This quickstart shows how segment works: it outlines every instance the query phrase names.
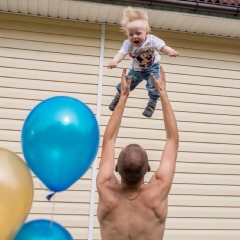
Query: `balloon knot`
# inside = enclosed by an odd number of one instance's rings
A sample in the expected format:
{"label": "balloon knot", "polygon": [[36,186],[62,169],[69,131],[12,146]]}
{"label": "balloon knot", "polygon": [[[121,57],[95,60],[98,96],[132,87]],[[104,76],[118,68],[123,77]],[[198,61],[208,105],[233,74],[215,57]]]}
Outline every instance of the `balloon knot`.
{"label": "balloon knot", "polygon": [[53,196],[56,192],[54,192],[46,196],[46,200],[47,199],[50,201]]}

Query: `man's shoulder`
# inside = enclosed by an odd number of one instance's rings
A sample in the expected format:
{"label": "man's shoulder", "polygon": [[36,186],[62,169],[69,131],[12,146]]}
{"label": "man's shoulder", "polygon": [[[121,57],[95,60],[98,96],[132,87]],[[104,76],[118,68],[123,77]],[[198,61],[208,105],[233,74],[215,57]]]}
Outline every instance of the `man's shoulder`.
{"label": "man's shoulder", "polygon": [[146,184],[143,185],[144,188],[147,194],[150,193],[152,193],[151,196],[156,195],[156,196],[159,195],[162,190],[162,186],[163,186],[161,183],[161,181],[156,180],[152,180]]}
{"label": "man's shoulder", "polygon": [[114,175],[111,180],[105,181],[99,181],[97,178],[96,184],[98,191],[113,191],[118,188],[119,188],[119,183],[116,177],[114,176],[116,175]]}
{"label": "man's shoulder", "polygon": [[99,202],[101,206],[104,210],[106,206],[109,208],[115,207],[117,203],[118,205],[119,197],[121,193],[119,185],[110,183],[105,183],[107,184],[102,184],[97,187],[99,199],[100,200]]}

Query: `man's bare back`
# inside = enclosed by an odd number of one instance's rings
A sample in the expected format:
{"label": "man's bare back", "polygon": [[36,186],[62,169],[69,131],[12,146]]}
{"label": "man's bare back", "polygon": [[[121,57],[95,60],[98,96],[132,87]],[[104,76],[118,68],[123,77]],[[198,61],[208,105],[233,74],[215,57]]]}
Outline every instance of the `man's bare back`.
{"label": "man's bare back", "polygon": [[[162,199],[161,194],[161,188],[157,182],[142,185],[138,189],[122,191],[121,184],[116,181],[109,186],[100,187],[99,192],[98,217],[102,235],[102,240],[162,240],[164,232],[167,213],[167,199]],[[136,197],[138,197],[134,200],[129,200]]]}
{"label": "man's bare back", "polygon": [[158,80],[152,75],[151,75],[157,90],[161,96],[161,102],[166,133],[166,142],[160,158],[160,163],[158,168],[151,178],[148,184],[144,184],[144,177],[147,171],[151,171],[146,151],[140,146],[136,144],[130,144],[121,150],[115,169],[120,174],[121,178],[120,183],[117,179],[114,173],[115,158],[115,144],[129,92],[131,79],[125,80],[126,69],[123,70],[121,82],[121,95],[118,103],[109,121],[104,134],[102,147],[102,151],[97,178],[97,187],[99,195],[97,214],[100,226],[101,236],[102,240],[162,240],[164,234],[168,208],[168,195],[172,185],[175,170],[178,148],[178,132],[176,120],[166,91],[165,74],[161,67],[160,77]]}

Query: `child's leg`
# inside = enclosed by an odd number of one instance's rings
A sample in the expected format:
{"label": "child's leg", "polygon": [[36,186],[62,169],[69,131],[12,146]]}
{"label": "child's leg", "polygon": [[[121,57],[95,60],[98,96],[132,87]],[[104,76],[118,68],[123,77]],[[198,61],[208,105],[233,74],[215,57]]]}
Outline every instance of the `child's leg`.
{"label": "child's leg", "polygon": [[[131,77],[132,81],[131,80],[130,91],[133,91],[136,87],[143,79],[139,73],[140,72],[137,72],[133,69],[131,69],[127,75],[126,78],[129,77]],[[112,112],[114,110],[118,103],[120,97],[121,85],[120,83],[116,86],[117,92],[114,98],[109,106],[109,108]]]}
{"label": "child's leg", "polygon": [[133,91],[143,80],[144,79],[140,73],[141,72],[136,71],[132,68],[127,75],[126,78],[127,80],[127,77],[131,77],[132,81],[131,80],[130,91]]}
{"label": "child's leg", "polygon": [[[146,87],[148,91],[149,100],[147,105],[143,113],[143,115],[147,117],[151,117],[153,113],[155,110],[158,98],[160,97],[159,94],[155,88],[154,82],[153,81],[149,74],[146,78],[147,82]],[[158,80],[159,76],[159,64],[154,64],[151,70],[151,71],[155,76]]]}
{"label": "child's leg", "polygon": [[114,110],[117,105],[120,98],[120,91],[118,91],[118,85],[121,85],[119,84],[115,87],[117,88],[117,92],[114,98],[111,103],[110,102],[109,108],[111,111],[115,111]]}
{"label": "child's leg", "polygon": [[[147,81],[146,87],[148,91],[149,99],[150,97],[151,101],[156,103],[159,97],[160,97],[158,92],[157,91],[155,87],[155,85],[152,78],[151,79],[150,72],[146,79]],[[159,77],[159,66],[160,68],[159,64],[154,64],[151,69],[151,71],[155,76],[157,80]]]}

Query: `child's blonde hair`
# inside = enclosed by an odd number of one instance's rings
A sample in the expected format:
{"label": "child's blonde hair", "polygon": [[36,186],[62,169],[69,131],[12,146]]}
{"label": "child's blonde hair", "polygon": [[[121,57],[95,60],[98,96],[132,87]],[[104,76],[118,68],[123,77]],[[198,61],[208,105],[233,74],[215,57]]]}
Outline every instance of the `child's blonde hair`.
{"label": "child's blonde hair", "polygon": [[149,26],[148,19],[147,11],[141,8],[137,8],[127,7],[123,12],[123,17],[121,21],[121,28],[126,34],[126,24],[133,21],[138,20],[142,20],[145,25],[145,27],[146,31],[150,32],[151,30]]}

